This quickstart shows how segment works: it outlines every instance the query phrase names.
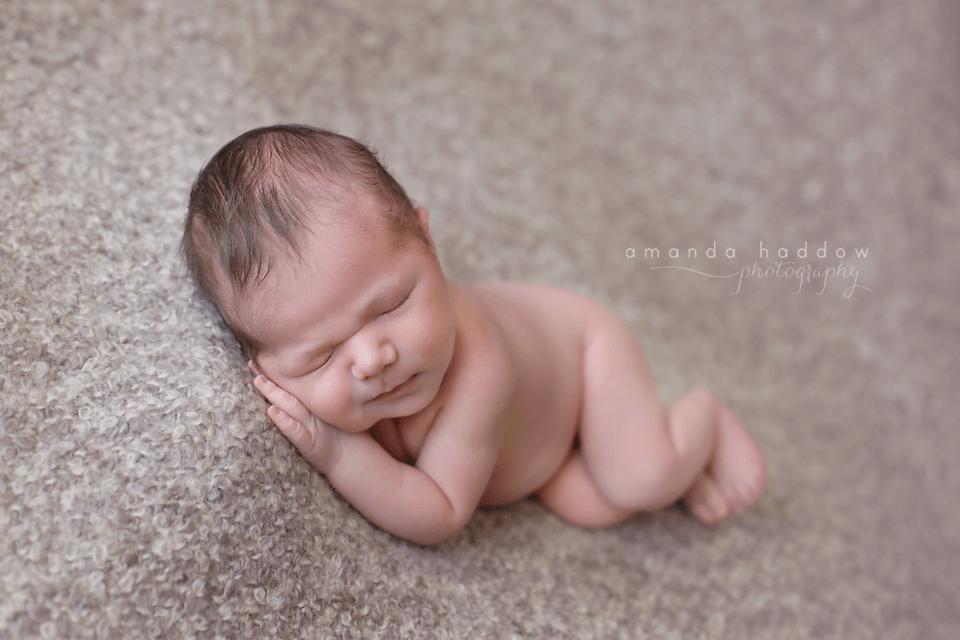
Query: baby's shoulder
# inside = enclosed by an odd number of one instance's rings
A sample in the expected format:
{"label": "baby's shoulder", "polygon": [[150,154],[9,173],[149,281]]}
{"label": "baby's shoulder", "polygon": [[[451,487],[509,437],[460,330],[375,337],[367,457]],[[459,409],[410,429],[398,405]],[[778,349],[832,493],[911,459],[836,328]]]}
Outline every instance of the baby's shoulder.
{"label": "baby's shoulder", "polygon": [[512,355],[514,362],[527,373],[551,366],[574,366],[585,340],[604,312],[602,306],[575,292],[546,285],[522,283],[488,283],[471,287],[492,320],[500,329],[505,347]]}
{"label": "baby's shoulder", "polygon": [[558,287],[535,283],[491,282],[475,285],[472,289],[480,296],[501,319],[509,324],[515,324],[522,321],[517,312],[538,324],[562,326],[575,331],[599,315],[609,313],[602,305],[579,293]]}
{"label": "baby's shoulder", "polygon": [[[458,379],[476,390],[482,385],[498,395],[513,384],[517,374],[517,368],[502,321],[484,298],[475,288],[451,283],[451,303],[453,307],[457,332],[456,351]],[[493,391],[495,387],[501,391]]]}

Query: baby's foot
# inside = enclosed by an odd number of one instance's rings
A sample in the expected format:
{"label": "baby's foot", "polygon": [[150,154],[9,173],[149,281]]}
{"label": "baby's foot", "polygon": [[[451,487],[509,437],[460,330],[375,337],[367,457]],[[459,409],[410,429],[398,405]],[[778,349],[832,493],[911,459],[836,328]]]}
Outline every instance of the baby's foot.
{"label": "baby's foot", "polygon": [[692,515],[705,524],[711,525],[728,516],[732,510],[730,504],[718,485],[712,477],[704,473],[697,480],[693,486],[683,498],[683,502]]}
{"label": "baby's foot", "polygon": [[762,452],[752,437],[726,406],[719,404],[718,431],[716,450],[706,473],[715,480],[717,486],[727,500],[731,513],[738,513],[750,506],[759,498],[767,483],[767,468]]}

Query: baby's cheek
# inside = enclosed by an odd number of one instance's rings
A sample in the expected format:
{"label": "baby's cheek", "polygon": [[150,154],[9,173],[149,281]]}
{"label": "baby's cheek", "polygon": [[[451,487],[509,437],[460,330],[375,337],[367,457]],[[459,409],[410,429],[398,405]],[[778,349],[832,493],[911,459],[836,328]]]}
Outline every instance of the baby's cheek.
{"label": "baby's cheek", "polygon": [[449,361],[453,353],[455,332],[452,318],[444,314],[434,314],[430,335],[431,341],[431,349],[435,357]]}
{"label": "baby's cheek", "polygon": [[315,381],[310,385],[304,388],[304,403],[310,410],[312,414],[324,421],[333,424],[342,419],[344,414],[349,412],[349,398],[337,392],[333,385],[319,383]]}
{"label": "baby's cheek", "polygon": [[420,349],[424,351],[433,351],[443,339],[444,327],[439,314],[428,312],[420,314],[414,321],[415,326],[414,331],[417,336]]}

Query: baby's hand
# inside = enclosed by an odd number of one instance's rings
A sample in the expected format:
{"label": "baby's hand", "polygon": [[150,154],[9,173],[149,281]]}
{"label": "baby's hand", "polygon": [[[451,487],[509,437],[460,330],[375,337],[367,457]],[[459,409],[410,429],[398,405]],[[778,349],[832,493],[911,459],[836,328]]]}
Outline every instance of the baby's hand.
{"label": "baby's hand", "polygon": [[272,405],[266,408],[267,415],[283,434],[300,452],[310,463],[323,473],[331,466],[339,430],[316,417],[294,396],[278,386],[254,369],[251,363],[250,368],[254,376],[253,383],[256,388]]}

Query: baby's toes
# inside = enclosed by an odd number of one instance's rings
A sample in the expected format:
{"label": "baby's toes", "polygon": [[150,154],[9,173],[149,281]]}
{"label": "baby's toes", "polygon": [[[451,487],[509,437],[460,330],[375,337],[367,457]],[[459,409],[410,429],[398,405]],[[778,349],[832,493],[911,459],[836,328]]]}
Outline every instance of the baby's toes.
{"label": "baby's toes", "polygon": [[684,498],[684,503],[693,516],[705,524],[710,525],[715,523],[730,515],[731,505],[724,494],[716,483],[711,477],[704,474],[697,481]]}
{"label": "baby's toes", "polygon": [[758,463],[744,470],[733,484],[730,497],[733,511],[739,513],[754,504],[766,487],[767,481],[767,473],[765,465],[761,459]]}

